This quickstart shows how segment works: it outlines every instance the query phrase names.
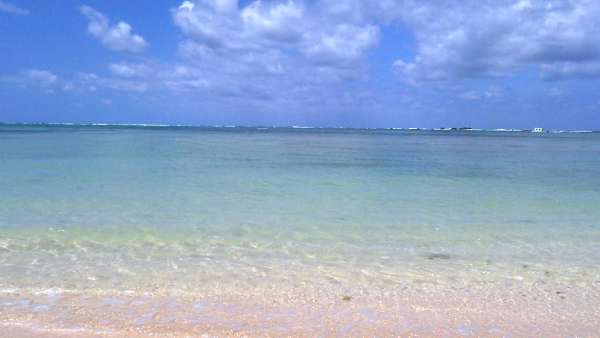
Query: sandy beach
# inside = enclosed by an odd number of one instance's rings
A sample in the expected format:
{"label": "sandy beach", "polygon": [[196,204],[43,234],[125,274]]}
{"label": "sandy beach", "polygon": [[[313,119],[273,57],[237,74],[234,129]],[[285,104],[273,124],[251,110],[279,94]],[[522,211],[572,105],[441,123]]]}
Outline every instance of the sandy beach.
{"label": "sandy beach", "polygon": [[368,336],[437,337],[497,337],[570,336],[593,337],[600,331],[599,322],[600,311],[595,305],[600,298],[598,281],[591,285],[560,285],[541,278],[535,283],[525,283],[517,280],[485,285],[473,285],[456,288],[432,284],[384,290],[378,292],[356,289],[345,293],[300,290],[283,294],[266,294],[247,297],[213,297],[191,298],[155,296],[97,296],[65,293],[25,298],[21,295],[1,298],[4,310],[0,315],[2,335],[17,337],[48,337],[52,336],[81,337],[87,336],[128,337],[161,336],[176,337],[315,337]]}

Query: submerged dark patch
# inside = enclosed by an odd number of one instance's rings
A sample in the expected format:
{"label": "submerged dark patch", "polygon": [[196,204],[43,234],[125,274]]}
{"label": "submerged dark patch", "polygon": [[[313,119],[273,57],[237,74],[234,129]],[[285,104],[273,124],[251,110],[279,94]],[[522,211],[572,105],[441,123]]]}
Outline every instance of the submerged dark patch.
{"label": "submerged dark patch", "polygon": [[432,260],[440,259],[445,260],[451,259],[451,257],[449,254],[439,253],[432,253],[430,254],[426,255],[427,259]]}

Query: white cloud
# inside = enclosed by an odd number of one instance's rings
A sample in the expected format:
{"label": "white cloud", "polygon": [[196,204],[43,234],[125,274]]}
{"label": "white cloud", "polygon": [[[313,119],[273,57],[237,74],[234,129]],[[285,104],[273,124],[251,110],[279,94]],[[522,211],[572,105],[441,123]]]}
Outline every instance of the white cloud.
{"label": "white cloud", "polygon": [[132,63],[110,63],[109,68],[110,72],[115,75],[121,77],[130,78],[139,77],[143,77],[148,75],[152,72],[151,69],[156,66],[142,63],[138,64]]}
{"label": "white cloud", "polygon": [[491,86],[493,87],[489,87],[484,93],[484,96],[488,98],[501,98],[505,96],[505,90],[501,88],[495,86]]}
{"label": "white cloud", "polygon": [[596,61],[576,62],[572,61],[548,63],[540,66],[542,78],[549,80],[558,80],[566,78],[582,78],[589,77],[600,78],[600,59]]}
{"label": "white cloud", "polygon": [[[229,54],[264,52],[272,53],[281,52],[283,56],[291,57],[289,52],[296,53],[310,62],[321,63],[330,63],[333,68],[336,62],[344,63],[358,61],[368,49],[373,47],[378,43],[379,31],[376,25],[349,22],[340,18],[326,15],[322,7],[314,6],[300,2],[289,1],[285,2],[279,1],[268,2],[254,1],[240,8],[237,1],[227,0],[204,0],[194,3],[186,1],[172,12],[174,22],[188,37],[195,45],[197,50],[204,49],[203,53],[217,52]],[[188,40],[182,45],[184,49],[191,47]]]}
{"label": "white cloud", "polygon": [[26,69],[20,71],[13,75],[5,76],[0,77],[0,81],[14,84],[22,88],[43,88],[47,92],[52,92],[53,88],[59,85],[61,81],[59,77],[50,71],[41,69]]}
{"label": "white cloud", "polygon": [[495,86],[491,86],[484,90],[468,90],[458,94],[458,98],[465,100],[471,101],[484,100],[482,99],[493,100],[497,100],[502,99],[505,95],[505,90],[499,87]]}
{"label": "white cloud", "polygon": [[109,67],[110,71],[114,74],[119,76],[128,77],[132,77],[136,75],[136,72],[134,68],[126,64],[110,64]]}
{"label": "white cloud", "polygon": [[349,61],[353,61],[362,57],[365,51],[374,46],[378,40],[379,30],[377,26],[369,25],[360,27],[351,25],[339,24],[332,32],[322,33],[324,32],[307,33],[307,40],[304,49],[304,53],[314,59],[322,63],[332,63]]}
{"label": "white cloud", "polygon": [[[414,33],[416,52],[414,57],[395,60],[393,70],[405,81],[413,84],[430,81],[442,81],[459,78],[496,77],[509,76],[523,70],[534,69],[545,79],[557,79],[569,77],[600,76],[600,27],[596,23],[600,18],[600,2],[591,0],[497,0],[437,1],[385,0],[374,2],[363,0],[275,1],[251,1],[242,6],[237,0],[199,0],[184,2],[172,11],[173,20],[187,38],[180,45],[181,53],[191,59],[202,60],[207,64],[217,63],[220,69],[228,65],[220,65],[219,58],[235,59],[244,58],[234,68],[244,65],[271,75],[288,75],[301,69],[333,79],[361,78],[365,74],[364,59],[368,51],[377,47],[382,26],[399,24]],[[249,55],[269,54],[268,61],[256,59],[249,63]]]}
{"label": "white cloud", "polygon": [[11,3],[0,0],[0,11],[6,12],[11,14],[20,15],[26,15],[30,14],[29,10],[20,8],[15,5]]}
{"label": "white cloud", "polygon": [[[242,110],[254,104],[272,110],[320,111],[366,106],[368,110],[383,102],[397,102],[398,97],[423,111],[429,110],[426,101],[435,94],[440,94],[437,102],[467,100],[479,100],[483,104],[514,96],[515,92],[491,80],[466,82],[473,78],[487,77],[496,78],[534,72],[547,80],[600,76],[600,26],[596,28],[600,13],[600,3],[589,0],[482,0],[451,1],[381,0],[270,0],[198,0],[182,2],[170,11],[173,23],[180,31],[176,58],[162,60],[150,59],[135,62],[130,58],[108,64],[104,70],[78,74],[68,81],[55,80],[66,90],[98,91],[99,99],[109,90],[139,94],[152,93],[146,97],[174,96],[177,103],[186,98],[202,107],[213,101],[224,102]],[[107,16],[88,6],[82,6],[81,11],[89,19],[88,32],[110,49],[137,52],[148,45],[126,22],[111,23]],[[394,62],[391,68],[404,81],[421,86],[410,87],[387,83],[376,83],[373,94],[364,95],[365,88],[385,78],[377,71],[375,80],[369,82],[367,56],[378,47],[381,36],[386,33],[386,48],[373,60],[387,60],[396,48],[414,48],[414,52],[399,49],[396,55],[410,55]],[[449,109],[441,103],[439,109]]]}
{"label": "white cloud", "polygon": [[540,70],[545,78],[591,75],[596,77],[599,73],[598,64],[600,60],[600,26],[596,25],[600,17],[600,2],[588,0],[558,0],[552,1],[523,0],[517,1],[406,2],[401,5],[402,11],[400,19],[412,29],[416,37],[417,51],[413,60],[398,60],[394,65],[396,72],[408,82],[415,81],[445,80],[459,78],[506,76],[529,67]]}
{"label": "white cloud", "polygon": [[[270,109],[278,108],[288,110],[295,104],[297,109],[305,109],[309,105],[324,105],[324,100],[337,102],[342,99],[335,94],[335,90],[351,81],[365,78],[367,73],[366,58],[367,52],[377,46],[379,39],[379,28],[372,18],[358,17],[350,19],[344,8],[330,8],[339,5],[340,1],[322,2],[284,0],[239,2],[235,0],[199,0],[182,2],[180,6],[171,10],[173,21],[183,34],[179,47],[179,59],[176,65],[166,65],[162,75],[154,74],[153,83],[160,83],[177,92],[195,93],[199,96],[245,100],[259,104],[268,103]],[[177,68],[186,72],[173,71]]]}
{"label": "white cloud", "polygon": [[110,77],[100,76],[94,73],[77,73],[71,78],[60,78],[50,71],[37,69],[29,69],[18,72],[16,75],[0,78],[0,80],[16,84],[21,87],[26,88],[42,88],[49,92],[54,92],[54,89],[59,89],[65,92],[80,92],[84,91],[94,92],[99,89],[108,89],[118,91],[138,93],[146,92],[150,87],[146,81],[149,79],[134,79],[115,77]]}
{"label": "white cloud", "polygon": [[76,79],[79,88],[86,88],[90,91],[95,91],[99,88],[105,88],[117,91],[141,93],[145,92],[150,88],[147,82],[143,80],[135,80],[116,78],[106,77],[100,76],[94,73],[79,73]]}
{"label": "white cloud", "polygon": [[119,21],[116,25],[111,25],[108,17],[89,6],[85,5],[80,7],[81,13],[87,17],[89,21],[88,26],[88,33],[100,40],[103,45],[113,50],[119,51],[140,52],[148,46],[148,44],[143,37],[137,34],[133,34],[131,26],[127,23],[123,21]]}
{"label": "white cloud", "polygon": [[184,10],[193,10],[194,6],[194,4],[192,2],[188,1],[184,1],[179,7],[179,9]]}
{"label": "white cloud", "polygon": [[43,86],[48,86],[56,84],[58,80],[57,76],[51,72],[46,70],[30,69],[23,72],[24,76],[29,80]]}
{"label": "white cloud", "polygon": [[481,99],[481,95],[478,92],[474,91],[466,91],[468,92],[461,93],[459,96],[459,98],[470,101],[480,100]]}
{"label": "white cloud", "polygon": [[554,88],[551,88],[546,91],[546,95],[549,97],[555,98],[559,98],[563,96],[564,94],[564,90],[560,88],[552,87]]}

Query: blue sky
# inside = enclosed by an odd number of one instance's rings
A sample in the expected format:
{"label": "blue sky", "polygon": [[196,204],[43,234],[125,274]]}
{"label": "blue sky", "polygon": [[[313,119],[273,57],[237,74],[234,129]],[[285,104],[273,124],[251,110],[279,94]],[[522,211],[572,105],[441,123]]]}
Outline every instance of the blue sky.
{"label": "blue sky", "polygon": [[387,0],[253,1],[215,0],[181,1],[83,1],[59,0],[32,1],[0,0],[0,121],[89,122],[198,124],[205,125],[301,125],[369,127],[415,127],[468,126],[484,128],[511,128],[600,129],[600,2],[591,0],[445,1]]}

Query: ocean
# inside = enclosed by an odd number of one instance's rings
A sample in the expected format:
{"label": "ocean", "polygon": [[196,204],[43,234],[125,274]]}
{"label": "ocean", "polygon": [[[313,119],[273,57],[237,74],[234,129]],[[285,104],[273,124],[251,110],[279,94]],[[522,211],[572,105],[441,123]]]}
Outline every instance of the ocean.
{"label": "ocean", "polygon": [[120,126],[0,125],[0,323],[53,332],[124,332],[133,328],[153,333],[175,327],[178,332],[247,333],[251,335],[400,335],[405,334],[498,336],[555,333],[572,336],[599,334],[600,283],[600,133],[542,133],[474,131],[405,131],[397,130]]}

